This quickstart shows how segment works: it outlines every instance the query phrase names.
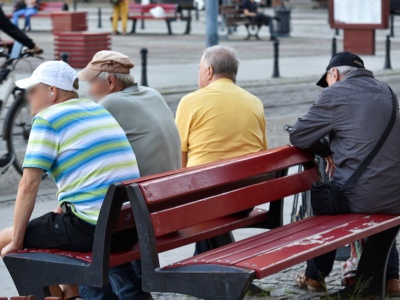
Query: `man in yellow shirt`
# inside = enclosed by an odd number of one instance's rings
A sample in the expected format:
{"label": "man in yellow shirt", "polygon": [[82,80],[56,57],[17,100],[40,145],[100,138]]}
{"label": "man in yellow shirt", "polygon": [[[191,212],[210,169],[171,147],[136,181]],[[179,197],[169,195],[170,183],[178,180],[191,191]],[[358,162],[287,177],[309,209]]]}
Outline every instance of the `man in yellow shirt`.
{"label": "man in yellow shirt", "polygon": [[189,167],[256,152],[267,149],[266,129],[263,104],[259,99],[235,84],[239,63],[238,57],[233,48],[222,46],[214,46],[206,49],[200,61],[199,68],[198,84],[200,89],[183,97],[178,106],[176,117],[176,123],[180,134],[182,153],[182,165]]}
{"label": "man in yellow shirt", "polygon": [[[222,46],[213,46],[205,50],[199,65],[198,85],[200,89],[183,97],[178,106],[176,117],[176,122],[181,139],[182,159],[182,167],[189,167],[256,152],[267,149],[266,127],[263,104],[259,99],[235,84],[239,63],[238,57],[233,48]],[[196,255],[211,249],[209,240],[196,243]]]}

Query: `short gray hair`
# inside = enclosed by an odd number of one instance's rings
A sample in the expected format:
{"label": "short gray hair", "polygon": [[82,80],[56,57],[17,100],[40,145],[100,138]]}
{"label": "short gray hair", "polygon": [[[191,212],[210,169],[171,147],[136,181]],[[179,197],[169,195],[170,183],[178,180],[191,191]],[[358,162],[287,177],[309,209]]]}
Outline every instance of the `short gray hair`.
{"label": "short gray hair", "polygon": [[133,76],[131,74],[113,73],[105,72],[101,72],[98,76],[98,78],[105,80],[107,80],[110,75],[114,76],[119,83],[124,87],[122,88],[126,88],[135,84]]}
{"label": "short gray hair", "polygon": [[217,45],[219,46],[214,46],[204,49],[203,56],[204,60],[207,64],[213,68],[215,75],[223,75],[231,79],[236,83],[236,76],[238,72],[239,64],[239,59],[237,54],[235,50],[231,47],[223,46]]}
{"label": "short gray hair", "polygon": [[[334,67],[338,70],[339,74],[339,75],[343,76],[353,71],[358,69],[357,67],[349,66],[336,66],[338,67]],[[329,71],[329,73],[332,73],[332,69],[333,69],[332,67]]]}

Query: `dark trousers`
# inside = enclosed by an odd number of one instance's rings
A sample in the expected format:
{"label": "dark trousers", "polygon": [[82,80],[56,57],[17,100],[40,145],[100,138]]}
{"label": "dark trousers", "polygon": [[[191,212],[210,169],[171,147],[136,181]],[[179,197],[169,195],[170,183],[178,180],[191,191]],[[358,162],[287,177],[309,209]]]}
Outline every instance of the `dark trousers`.
{"label": "dark trousers", "polygon": [[251,18],[251,23],[257,25],[264,25],[269,27],[271,37],[275,37],[276,35],[275,30],[275,26],[273,20],[273,18],[267,15],[260,13],[257,14],[257,15]]}
{"label": "dark trousers", "polygon": [[30,49],[34,48],[35,44],[32,39],[31,39],[22,31],[15,25],[10,21],[4,13],[2,8],[0,6],[0,29],[12,38]]}
{"label": "dark trousers", "polygon": [[[321,281],[322,280],[329,275],[332,270],[336,254],[336,250],[317,257],[311,260],[307,261],[307,268],[305,274],[308,278]],[[387,267],[386,280],[391,279],[399,279],[399,257],[398,252],[395,244],[391,250],[389,256],[388,263]]]}
{"label": "dark trousers", "polygon": [[139,260],[133,262],[111,268],[109,274],[110,284],[101,288],[85,286],[79,286],[80,297],[85,300],[145,300],[151,298],[151,294],[143,291],[142,288],[141,265],[141,261]]}

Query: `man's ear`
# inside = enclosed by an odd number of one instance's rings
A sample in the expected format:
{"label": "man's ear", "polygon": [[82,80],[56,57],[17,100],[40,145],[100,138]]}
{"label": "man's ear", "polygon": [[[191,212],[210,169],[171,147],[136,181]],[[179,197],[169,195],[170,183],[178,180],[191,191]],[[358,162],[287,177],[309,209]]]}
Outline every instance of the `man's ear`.
{"label": "man's ear", "polygon": [[332,70],[332,72],[335,82],[340,81],[340,74],[337,68],[334,67]]}
{"label": "man's ear", "polygon": [[211,80],[212,79],[214,75],[214,71],[212,67],[210,66],[209,65],[208,70],[207,78],[210,82]]}
{"label": "man's ear", "polygon": [[51,86],[50,87],[50,92],[49,99],[50,103],[54,103],[56,100],[58,96],[58,91],[55,87]]}
{"label": "man's ear", "polygon": [[116,85],[116,77],[112,75],[109,75],[107,79],[108,83],[108,89],[111,91],[113,91]]}

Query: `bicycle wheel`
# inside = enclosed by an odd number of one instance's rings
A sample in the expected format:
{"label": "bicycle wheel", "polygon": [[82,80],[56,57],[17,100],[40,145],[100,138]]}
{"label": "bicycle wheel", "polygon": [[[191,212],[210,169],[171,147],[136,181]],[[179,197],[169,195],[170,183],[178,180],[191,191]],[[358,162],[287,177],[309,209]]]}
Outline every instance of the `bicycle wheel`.
{"label": "bicycle wheel", "polygon": [[16,169],[21,175],[23,171],[22,166],[26,151],[27,144],[32,124],[32,116],[26,100],[25,99],[25,95],[23,91],[15,93],[15,100],[11,106],[8,112],[5,120],[7,143],[7,148],[10,153],[14,153],[15,157],[13,164]]}

